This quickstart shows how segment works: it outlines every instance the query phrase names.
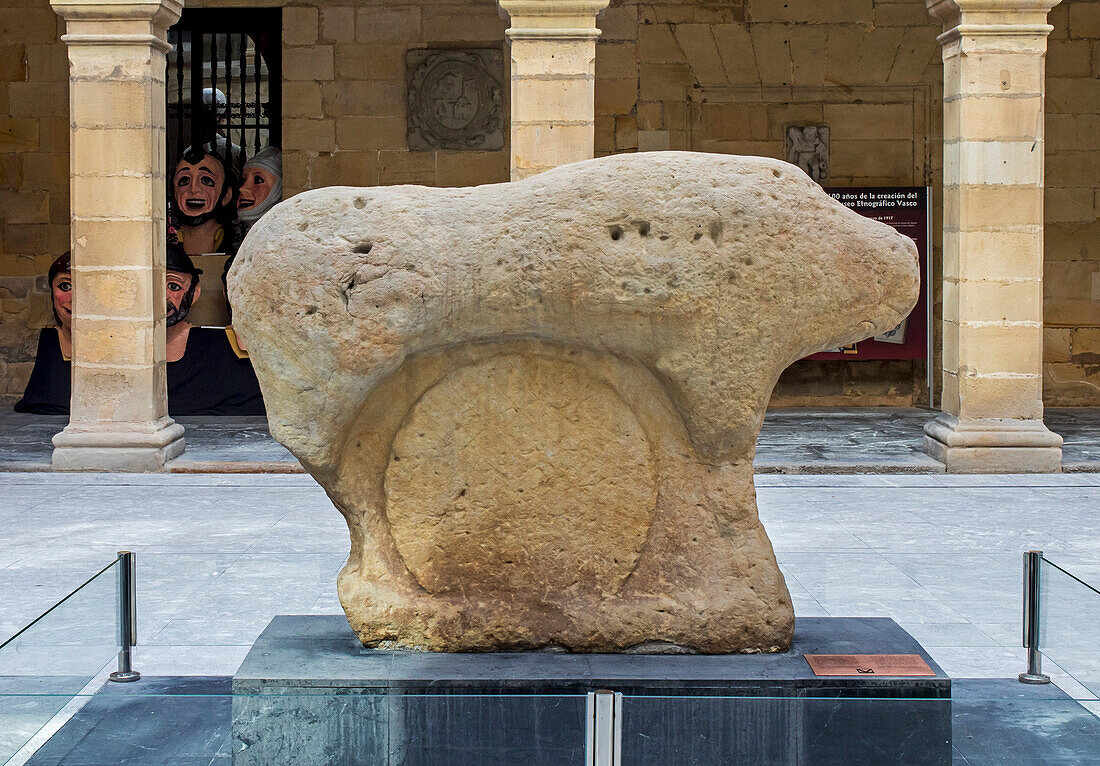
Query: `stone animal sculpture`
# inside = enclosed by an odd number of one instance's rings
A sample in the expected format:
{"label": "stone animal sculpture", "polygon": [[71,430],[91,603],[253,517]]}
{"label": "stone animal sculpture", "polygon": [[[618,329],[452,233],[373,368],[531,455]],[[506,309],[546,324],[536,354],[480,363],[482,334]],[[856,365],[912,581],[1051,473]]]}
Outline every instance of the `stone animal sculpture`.
{"label": "stone animal sculpture", "polygon": [[670,152],[621,155],[564,166],[522,181],[469,188],[326,188],[303,193],[277,206],[249,233],[229,276],[229,293],[266,399],[271,431],[321,484],[349,523],[351,556],[339,576],[338,594],[352,626],[365,646],[451,651],[560,647],[577,651],[767,652],[788,649],[794,622],[791,600],[756,510],[752,463],[764,411],[779,373],[798,358],[890,330],[912,309],[918,295],[918,259],[912,240],[843,208],[794,166],[771,159]]}

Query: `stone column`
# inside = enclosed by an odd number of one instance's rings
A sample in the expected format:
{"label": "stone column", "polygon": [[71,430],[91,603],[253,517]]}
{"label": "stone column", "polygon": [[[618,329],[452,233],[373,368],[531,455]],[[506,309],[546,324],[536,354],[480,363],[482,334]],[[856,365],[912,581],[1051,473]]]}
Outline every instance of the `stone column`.
{"label": "stone column", "polygon": [[180,17],[181,0],[148,0],[144,2],[107,2],[103,0],[52,0],[52,7],[65,21],[70,67],[70,104],[71,234],[74,288],[73,311],[73,385],[69,426],[54,437],[53,468],[61,470],[157,471],[184,449],[183,428],[168,418],[165,357],[165,107],[166,29]]}
{"label": "stone column", "polygon": [[1044,71],[1048,12],[1059,0],[926,0],[930,12],[943,21],[944,103],[943,358],[942,415],[925,425],[924,450],[944,462],[949,472],[1056,472],[1061,470],[1061,438],[1047,429],[1042,420],[1042,325],[1044,137]]}
{"label": "stone column", "polygon": [[594,111],[595,43],[601,32],[596,27],[596,15],[608,5],[609,0],[497,0],[511,18],[511,28],[507,31],[511,53],[511,179],[519,180],[560,165],[592,158],[594,151]]}

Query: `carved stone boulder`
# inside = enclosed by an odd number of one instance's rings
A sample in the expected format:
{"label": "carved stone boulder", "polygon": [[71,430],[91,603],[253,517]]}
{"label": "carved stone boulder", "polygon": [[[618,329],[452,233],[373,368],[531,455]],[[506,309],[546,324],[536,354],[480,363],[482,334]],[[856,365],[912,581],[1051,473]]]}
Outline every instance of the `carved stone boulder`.
{"label": "carved stone boulder", "polygon": [[517,182],[469,188],[324,188],[284,201],[252,228],[229,275],[229,293],[266,399],[271,431],[324,487],[351,529],[351,554],[337,585],[346,614],[365,646],[451,651],[560,647],[577,651],[761,652],[786,650],[793,633],[792,603],[756,509],[752,462],[764,410],[780,371],[801,357],[890,330],[910,312],[918,295],[917,253],[912,241],[839,205],[793,165],[761,158],[668,152],[624,155],[572,164]]}

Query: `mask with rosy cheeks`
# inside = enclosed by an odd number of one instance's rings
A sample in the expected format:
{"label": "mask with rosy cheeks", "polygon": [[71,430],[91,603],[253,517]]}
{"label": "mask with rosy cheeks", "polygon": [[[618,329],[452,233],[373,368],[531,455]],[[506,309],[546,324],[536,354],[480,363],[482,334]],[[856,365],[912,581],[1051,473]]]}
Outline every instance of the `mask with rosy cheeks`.
{"label": "mask with rosy cheeks", "polygon": [[238,219],[248,227],[260,218],[282,199],[281,162],[281,151],[277,148],[270,145],[261,150],[245,164],[243,173],[244,179],[240,191],[238,206]]}
{"label": "mask with rosy cheeks", "polygon": [[232,189],[226,182],[226,173],[223,164],[213,155],[207,154],[194,163],[182,158],[177,166],[173,179],[173,195],[181,218],[185,225],[196,226],[214,218],[221,207],[230,203],[232,196]]}
{"label": "mask with rosy cheeks", "polygon": [[67,329],[71,328],[72,310],[72,278],[69,272],[65,271],[57,274],[53,279],[51,284],[53,311],[58,324],[62,328]]}
{"label": "mask with rosy cheeks", "polygon": [[270,195],[278,180],[275,175],[266,170],[258,168],[248,168],[245,173],[245,177],[239,192],[238,211],[262,205]]}

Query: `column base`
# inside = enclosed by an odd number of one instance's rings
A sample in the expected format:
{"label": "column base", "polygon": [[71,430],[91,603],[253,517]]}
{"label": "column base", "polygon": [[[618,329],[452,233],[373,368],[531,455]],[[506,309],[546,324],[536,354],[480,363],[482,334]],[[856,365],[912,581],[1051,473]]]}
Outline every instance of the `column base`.
{"label": "column base", "polygon": [[165,471],[168,462],[183,453],[185,447],[183,426],[166,417],[152,423],[105,422],[101,423],[70,423],[64,430],[53,437],[52,468],[58,471],[90,471],[157,472]]}
{"label": "column base", "polygon": [[961,418],[942,412],[937,418],[924,425],[923,451],[945,464],[947,473],[1061,473],[1062,451],[1062,437],[1050,431],[1041,420],[980,418],[976,419]]}

